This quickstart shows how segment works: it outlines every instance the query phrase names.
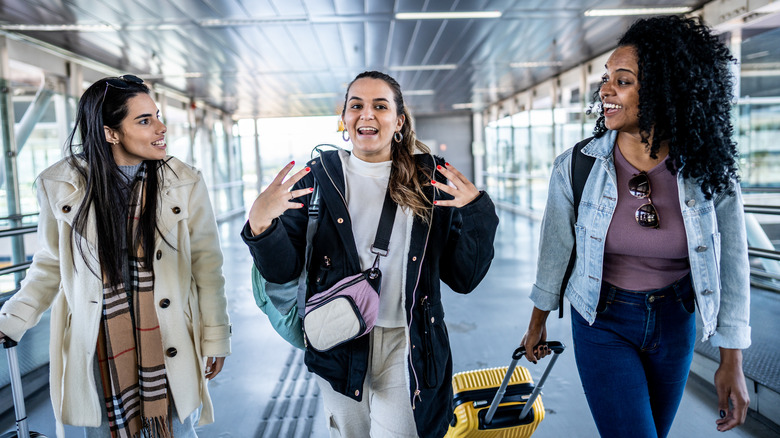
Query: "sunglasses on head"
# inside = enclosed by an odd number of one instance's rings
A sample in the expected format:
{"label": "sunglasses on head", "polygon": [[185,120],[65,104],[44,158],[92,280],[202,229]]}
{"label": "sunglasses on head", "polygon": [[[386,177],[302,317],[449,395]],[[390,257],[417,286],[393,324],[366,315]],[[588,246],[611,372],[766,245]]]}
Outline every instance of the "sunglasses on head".
{"label": "sunglasses on head", "polygon": [[109,85],[119,89],[126,89],[130,88],[130,84],[137,84],[139,85],[145,83],[142,79],[134,75],[127,74],[118,77],[114,77],[106,79],[106,85],[109,86]]}
{"label": "sunglasses on head", "polygon": [[103,100],[104,100],[109,86],[119,89],[123,89],[123,90],[131,88],[131,84],[141,85],[145,82],[139,77],[132,75],[128,74],[117,77],[108,78],[105,82],[106,86],[104,90]]}
{"label": "sunglasses on head", "polygon": [[635,220],[640,226],[648,228],[659,228],[660,225],[658,212],[652,203],[650,196],[651,192],[650,181],[646,172],[643,171],[633,177],[628,182],[628,188],[631,195],[639,199],[647,199],[647,203],[640,206],[635,213]]}

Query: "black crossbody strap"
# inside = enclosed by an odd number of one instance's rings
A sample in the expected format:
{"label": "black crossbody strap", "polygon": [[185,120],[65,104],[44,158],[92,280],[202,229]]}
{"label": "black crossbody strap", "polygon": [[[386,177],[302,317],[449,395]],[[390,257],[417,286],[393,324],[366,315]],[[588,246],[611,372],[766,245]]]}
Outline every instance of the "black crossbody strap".
{"label": "black crossbody strap", "polygon": [[313,236],[316,232],[318,226],[319,208],[320,195],[319,194],[319,185],[314,178],[312,188],[313,189],[308,209],[308,221],[306,237],[306,245],[304,255],[304,263],[302,271],[298,281],[297,300],[298,316],[303,319],[303,310],[305,306],[307,287],[307,268],[311,256]]}
{"label": "black crossbody strap", "polygon": [[[581,200],[583,190],[591,170],[595,162],[595,158],[581,153],[582,148],[590,142],[593,137],[590,137],[577,143],[573,149],[571,161],[571,181],[573,193],[574,223],[577,223],[579,205]],[[576,257],[576,235],[575,237],[569,261],[561,284],[559,296],[559,318],[562,318],[564,313],[563,306],[565,291],[574,268]],[[573,235],[575,230],[572,230]]]}
{"label": "black crossbody strap", "polygon": [[392,200],[388,186],[388,188],[384,201],[375,240],[371,248],[371,252],[380,256],[385,256],[388,254],[389,244],[397,208],[397,204]]}

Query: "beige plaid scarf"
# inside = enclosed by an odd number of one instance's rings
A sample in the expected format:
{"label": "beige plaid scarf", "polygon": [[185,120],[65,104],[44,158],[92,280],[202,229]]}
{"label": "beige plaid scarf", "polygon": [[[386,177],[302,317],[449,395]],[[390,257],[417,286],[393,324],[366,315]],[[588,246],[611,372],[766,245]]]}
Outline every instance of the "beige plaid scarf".
{"label": "beige plaid scarf", "polygon": [[[130,276],[130,294],[125,284],[112,285],[104,281],[103,300],[103,316],[98,339],[98,356],[110,429],[112,438],[164,438],[171,437],[169,418],[169,404],[161,334],[154,304],[154,272],[143,264],[143,247],[139,244],[132,255],[128,250]],[[145,170],[142,164],[132,190],[127,238],[128,248],[132,247],[144,200]]]}

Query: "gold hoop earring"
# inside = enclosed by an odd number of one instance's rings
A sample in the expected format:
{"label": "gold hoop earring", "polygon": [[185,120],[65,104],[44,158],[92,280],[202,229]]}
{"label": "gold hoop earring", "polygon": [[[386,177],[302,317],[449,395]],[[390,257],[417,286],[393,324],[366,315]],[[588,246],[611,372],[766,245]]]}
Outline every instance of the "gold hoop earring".
{"label": "gold hoop earring", "polygon": [[348,133],[346,129],[345,128],[342,132],[342,137],[343,141],[347,142],[351,139],[348,137]]}
{"label": "gold hoop earring", "polygon": [[394,134],[393,138],[395,141],[396,142],[400,144],[403,139],[403,135],[400,131],[396,131]]}

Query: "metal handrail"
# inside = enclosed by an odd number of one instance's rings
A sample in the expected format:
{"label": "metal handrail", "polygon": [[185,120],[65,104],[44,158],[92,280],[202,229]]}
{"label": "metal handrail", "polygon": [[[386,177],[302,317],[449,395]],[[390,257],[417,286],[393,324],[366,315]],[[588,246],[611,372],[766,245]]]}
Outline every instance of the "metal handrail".
{"label": "metal handrail", "polygon": [[32,233],[37,231],[37,224],[25,226],[15,228],[11,228],[3,230],[0,230],[0,238],[20,235],[25,234]]}
{"label": "metal handrail", "polygon": [[748,255],[751,256],[765,258],[780,261],[780,252],[774,250],[770,250],[751,247],[748,247]]}
{"label": "metal handrail", "polygon": [[745,204],[744,209],[745,213],[761,214],[776,215],[780,215],[780,206],[767,206],[759,205]]}
{"label": "metal handrail", "polygon": [[38,213],[30,213],[26,214],[18,214],[5,217],[0,217],[0,221],[19,220],[26,217],[38,216],[40,214]]}
{"label": "metal handrail", "polygon": [[30,267],[32,262],[25,262],[18,264],[8,266],[0,269],[0,276],[9,274],[17,272],[21,272],[24,271]]}
{"label": "metal handrail", "polygon": [[750,187],[742,187],[741,190],[742,193],[780,193],[780,187],[772,187],[752,186]]}

